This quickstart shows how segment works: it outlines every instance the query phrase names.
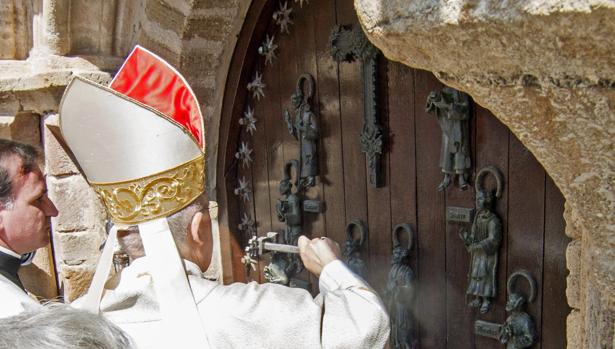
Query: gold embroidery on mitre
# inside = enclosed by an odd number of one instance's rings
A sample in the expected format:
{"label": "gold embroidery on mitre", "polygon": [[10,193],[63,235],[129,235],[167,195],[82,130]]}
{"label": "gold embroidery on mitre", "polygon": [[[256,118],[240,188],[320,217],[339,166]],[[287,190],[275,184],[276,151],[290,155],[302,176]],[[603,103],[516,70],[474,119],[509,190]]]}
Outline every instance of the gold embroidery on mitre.
{"label": "gold embroidery on mitre", "polygon": [[133,225],[157,218],[169,216],[187,206],[199,196],[204,190],[204,154],[176,167],[156,174],[134,180],[111,183],[90,183],[105,206],[109,214],[116,223]]}

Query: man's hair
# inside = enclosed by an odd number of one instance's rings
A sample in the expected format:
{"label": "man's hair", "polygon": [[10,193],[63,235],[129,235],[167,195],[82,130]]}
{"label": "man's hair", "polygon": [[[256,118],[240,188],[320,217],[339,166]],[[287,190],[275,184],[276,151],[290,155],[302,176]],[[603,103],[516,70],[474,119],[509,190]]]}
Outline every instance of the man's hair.
{"label": "man's hair", "polygon": [[37,161],[40,155],[40,151],[36,147],[15,141],[0,138],[0,206],[4,207],[9,206],[12,201],[12,177],[8,170],[8,161],[11,161],[11,157],[17,156],[21,160],[22,164],[20,169],[21,173],[26,174],[34,170],[38,166]]}
{"label": "man's hair", "polygon": [[[184,246],[187,235],[188,229],[187,229],[192,220],[193,216],[197,213],[208,207],[208,202],[207,195],[203,193],[189,205],[181,210],[166,218],[174,240],[178,248],[180,249]],[[133,258],[142,256],[144,253],[142,242],[138,234],[133,234],[139,231],[137,226],[132,226],[126,230],[131,233],[119,240],[122,249]]]}
{"label": "man's hair", "polygon": [[59,303],[49,303],[43,306],[24,311],[20,314],[0,320],[0,348],[38,349],[42,348],[49,349],[98,349],[135,348],[129,336],[118,327],[100,315],[73,308],[68,305]]}

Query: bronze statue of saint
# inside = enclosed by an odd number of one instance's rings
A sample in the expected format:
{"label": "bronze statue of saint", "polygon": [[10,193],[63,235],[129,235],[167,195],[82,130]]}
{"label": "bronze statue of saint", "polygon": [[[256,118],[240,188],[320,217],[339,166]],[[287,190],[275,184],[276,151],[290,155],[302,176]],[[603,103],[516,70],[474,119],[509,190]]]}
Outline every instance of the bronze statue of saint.
{"label": "bronze statue of saint", "polygon": [[[413,235],[412,230],[409,224],[400,224],[393,229],[392,239],[394,244],[391,264],[392,264],[385,290],[384,297],[390,318],[390,324],[391,328],[390,337],[391,348],[396,349],[413,349],[418,347],[417,324],[414,314],[417,287],[415,279],[415,274],[410,265],[410,256],[413,240]],[[405,231],[408,236],[408,242],[407,246],[402,246],[398,234],[401,231]]]}
{"label": "bronze statue of saint", "polygon": [[506,311],[511,313],[502,327],[499,339],[501,343],[506,344],[506,349],[517,349],[528,348],[536,342],[537,338],[537,334],[535,324],[532,318],[524,309],[528,300],[526,296],[517,291],[513,291],[513,285],[517,277],[524,277],[530,283],[530,289],[529,302],[534,301],[536,290],[536,285],[535,281],[529,272],[525,270],[520,270],[515,272],[509,277],[508,284],[508,300],[506,306]]}
{"label": "bronze statue of saint", "polygon": [[298,237],[301,235],[302,227],[302,201],[298,194],[292,190],[293,186],[291,176],[291,171],[292,167],[298,168],[298,164],[297,160],[290,160],[285,164],[284,171],[284,177],[279,184],[279,191],[284,197],[278,200],[276,204],[276,212],[279,221],[286,224],[283,235],[283,243],[296,245]]}
{"label": "bronze statue of saint", "polygon": [[[361,219],[353,219],[346,227],[346,232],[347,238],[344,245],[343,254],[345,261],[349,268],[351,270],[356,274],[362,277],[366,277],[367,269],[367,265],[361,258],[361,249],[366,238],[367,240],[368,230],[367,225]],[[356,227],[360,237],[356,240],[353,236],[354,227]]]}
{"label": "bronze statue of saint", "polygon": [[454,179],[456,174],[458,177],[459,185],[462,190],[467,190],[471,167],[469,122],[470,116],[469,97],[465,94],[449,87],[445,87],[440,91],[432,91],[427,98],[426,111],[435,114],[442,132],[440,160],[439,164],[444,174],[444,177],[437,190],[441,191],[448,187]]}
{"label": "bronze statue of saint", "polygon": [[[279,185],[279,192],[284,197],[277,200],[276,207],[276,212],[279,221],[286,223],[282,235],[282,243],[286,244],[297,245],[297,241],[302,231],[302,201],[297,192],[293,192],[293,186],[291,172],[293,167],[298,168],[298,160],[289,160],[284,167],[284,176]],[[288,285],[292,277],[303,270],[303,266],[299,258],[295,255],[290,256],[283,253],[273,253],[271,262],[264,270],[266,279],[270,282]],[[295,187],[298,185],[295,181]]]}
{"label": "bronze statue of saint", "polygon": [[265,279],[269,282],[278,284],[288,286],[290,282],[288,270],[290,264],[286,255],[281,253],[273,253],[272,258],[270,264],[265,267],[263,271]]}
{"label": "bronze statue of saint", "polygon": [[[476,213],[470,231],[462,230],[459,234],[471,256],[468,277],[469,281],[466,294],[474,298],[468,305],[479,308],[481,313],[489,312],[492,300],[497,296],[497,278],[498,252],[502,238],[502,224],[501,220],[494,211],[496,199],[502,196],[502,176],[494,166],[487,166],[478,172],[475,183],[476,193]],[[496,192],[484,189],[481,181],[487,174],[491,174],[496,178],[497,186]]]}
{"label": "bronze statue of saint", "polygon": [[[311,111],[310,100],[312,96],[314,88],[314,81],[311,75],[307,74],[303,74],[298,80],[296,90],[291,97],[291,101],[294,111],[294,117],[287,111],[284,112],[284,118],[290,134],[300,142],[300,174],[299,187],[304,188],[314,186],[316,178],[318,174],[318,150],[317,146],[319,139],[319,129],[318,120],[315,114]],[[308,83],[307,92],[304,92],[304,82]]]}

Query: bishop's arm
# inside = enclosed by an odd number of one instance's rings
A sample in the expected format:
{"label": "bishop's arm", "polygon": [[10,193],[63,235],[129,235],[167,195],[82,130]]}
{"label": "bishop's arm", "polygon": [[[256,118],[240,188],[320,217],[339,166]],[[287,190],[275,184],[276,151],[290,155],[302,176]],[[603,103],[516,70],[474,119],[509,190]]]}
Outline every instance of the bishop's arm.
{"label": "bishop's arm", "polygon": [[306,290],[286,287],[274,284],[238,283],[214,288],[199,304],[199,308],[209,334],[210,344],[216,347],[279,348],[283,347],[304,348],[383,348],[389,336],[389,321],[385,309],[376,293],[365,282],[355,275],[339,260],[328,264],[323,270],[320,280],[321,294],[314,300]]}

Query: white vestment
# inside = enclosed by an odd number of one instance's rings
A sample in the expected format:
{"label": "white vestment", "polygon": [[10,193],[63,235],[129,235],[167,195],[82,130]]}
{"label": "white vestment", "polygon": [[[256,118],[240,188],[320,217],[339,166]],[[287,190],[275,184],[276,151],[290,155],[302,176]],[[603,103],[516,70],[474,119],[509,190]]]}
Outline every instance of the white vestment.
{"label": "white vestment", "polygon": [[2,275],[0,275],[0,318],[10,317],[11,316],[16,315],[27,309],[40,306],[38,302],[29,296],[24,290]]}
{"label": "white vestment", "polygon": [[[319,281],[321,294],[314,299],[307,291],[273,284],[241,283],[225,285],[203,278],[199,267],[188,261],[184,261],[190,283],[209,342],[210,348],[310,348],[383,348],[389,337],[389,319],[380,299],[367,283],[355,275],[340,261],[331,262],[324,268]],[[167,332],[161,322],[151,277],[148,272],[148,260],[146,256],[137,259],[117,277],[108,282],[101,304],[102,313],[133,337],[139,349],[162,348],[163,338],[175,335]],[[184,348],[181,344],[181,338],[173,338],[179,348]]]}
{"label": "white vestment", "polygon": [[[16,315],[27,309],[40,306],[38,302],[27,294],[24,290],[2,274],[0,274],[0,318],[10,317],[11,316]],[[0,245],[0,252],[4,254],[4,258],[9,258],[14,257],[18,262],[21,257],[20,255]],[[15,273],[20,266],[16,264]]]}

